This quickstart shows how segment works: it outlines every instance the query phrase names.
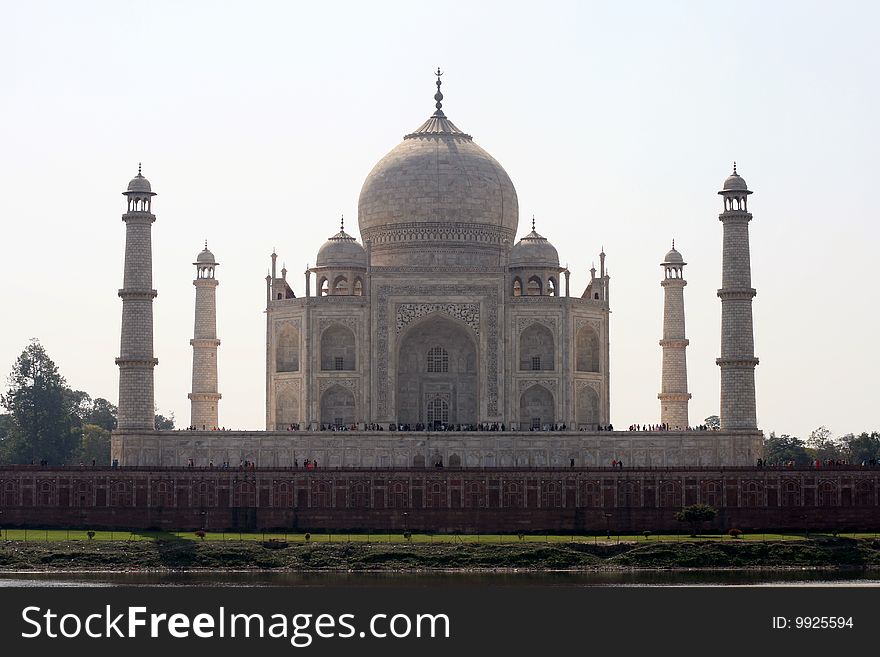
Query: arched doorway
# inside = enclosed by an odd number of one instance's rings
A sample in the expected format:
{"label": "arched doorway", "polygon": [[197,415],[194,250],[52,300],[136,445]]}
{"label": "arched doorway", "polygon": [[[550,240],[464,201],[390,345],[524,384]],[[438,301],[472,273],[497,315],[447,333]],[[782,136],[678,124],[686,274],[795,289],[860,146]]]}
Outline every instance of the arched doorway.
{"label": "arched doorway", "polygon": [[356,406],[354,394],[350,390],[339,385],[332,385],[321,395],[321,425],[348,426],[356,423]]}
{"label": "arched doorway", "polygon": [[478,415],[478,363],[476,342],[470,329],[445,315],[435,313],[412,325],[404,334],[399,343],[397,363],[397,377],[396,416],[398,422],[411,425],[422,424],[433,427],[439,424],[476,424]]}
{"label": "arched doorway", "polygon": [[533,385],[522,393],[520,400],[520,430],[527,430],[533,429],[538,430],[555,423],[555,405],[553,395],[548,389],[540,385]]}

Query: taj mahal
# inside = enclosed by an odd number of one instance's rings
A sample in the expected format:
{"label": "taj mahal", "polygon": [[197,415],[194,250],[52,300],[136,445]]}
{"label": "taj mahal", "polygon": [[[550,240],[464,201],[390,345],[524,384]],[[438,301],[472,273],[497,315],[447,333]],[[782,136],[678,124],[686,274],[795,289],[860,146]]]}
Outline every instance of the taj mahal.
{"label": "taj mahal", "polygon": [[190,431],[156,431],[154,425],[153,301],[151,240],[153,188],[140,170],[127,186],[125,267],[123,283],[118,426],[112,437],[112,459],[121,466],[204,466],[249,461],[259,467],[297,467],[307,458],[327,468],[558,468],[606,466],[613,460],[636,466],[752,466],[762,455],[762,432],[757,428],[750,264],[747,197],[752,193],[736,170],[723,182],[721,272],[720,429],[711,431],[689,430],[684,290],[686,261],[673,245],[662,260],[659,279],[664,302],[658,431],[631,431],[611,426],[609,344],[611,303],[610,280],[603,248],[584,290],[570,290],[570,270],[561,266],[557,248],[532,225],[521,226],[516,188],[503,167],[445,115],[438,68],[434,113],[373,166],[360,189],[356,238],[343,225],[318,249],[315,265],[305,271],[301,297],[274,250],[265,284],[266,324],[265,431],[221,431],[216,319],[219,263],[206,244],[196,260]]}

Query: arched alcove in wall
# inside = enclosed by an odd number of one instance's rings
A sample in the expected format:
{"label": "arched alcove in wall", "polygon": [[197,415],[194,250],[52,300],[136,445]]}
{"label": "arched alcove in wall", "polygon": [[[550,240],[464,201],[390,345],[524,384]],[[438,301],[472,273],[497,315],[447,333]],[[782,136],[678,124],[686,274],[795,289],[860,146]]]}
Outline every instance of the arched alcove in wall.
{"label": "arched alcove in wall", "polygon": [[520,397],[520,429],[527,430],[531,428],[539,429],[555,423],[555,405],[553,393],[542,385],[533,385],[523,392]]}
{"label": "arched alcove in wall", "polygon": [[555,342],[553,334],[549,328],[539,323],[533,323],[521,332],[519,340],[519,370],[555,370]]}
{"label": "arched alcove in wall", "polygon": [[299,399],[290,389],[285,388],[276,393],[275,406],[275,430],[284,430],[292,424],[296,424],[300,422],[299,406]]}
{"label": "arched alcove in wall", "polygon": [[599,340],[597,331],[590,324],[586,324],[577,331],[576,340],[576,371],[599,372]]}
{"label": "arched alcove in wall", "polygon": [[576,403],[577,424],[579,428],[595,429],[599,422],[599,398],[597,393],[591,386],[586,385],[577,390]]}
{"label": "arched alcove in wall", "polygon": [[409,327],[400,338],[397,354],[396,418],[398,422],[411,424],[428,423],[430,410],[432,422],[444,418],[446,424],[469,424],[478,422],[478,352],[474,334],[470,328],[444,314],[434,312]]}
{"label": "arched alcove in wall", "polygon": [[299,332],[294,326],[288,325],[284,325],[277,334],[276,343],[276,352],[275,357],[276,372],[295,372],[299,370],[299,357],[300,337]]}
{"label": "arched alcove in wall", "polygon": [[320,357],[322,371],[350,371],[356,369],[356,344],[354,331],[341,324],[334,324],[322,332],[321,339],[321,352]]}
{"label": "arched alcove in wall", "polygon": [[353,392],[349,389],[339,385],[332,385],[325,390],[321,396],[321,424],[330,425],[350,425],[356,423],[356,401]]}

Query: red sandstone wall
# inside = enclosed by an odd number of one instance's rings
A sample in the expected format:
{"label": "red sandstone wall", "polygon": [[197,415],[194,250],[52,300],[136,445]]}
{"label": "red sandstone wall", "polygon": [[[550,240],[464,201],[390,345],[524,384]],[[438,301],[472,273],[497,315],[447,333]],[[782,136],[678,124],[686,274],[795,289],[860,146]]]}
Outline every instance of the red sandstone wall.
{"label": "red sandstone wall", "polygon": [[206,524],[209,530],[289,529],[294,530],[413,530],[477,532],[558,531],[653,531],[681,529],[673,514],[683,506],[703,502],[720,510],[713,528],[768,529],[834,528],[875,530],[880,528],[880,469],[785,470],[763,469],[510,469],[304,470],[39,468],[24,466],[0,469],[0,523],[4,526],[113,528],[126,529],[194,529]]}

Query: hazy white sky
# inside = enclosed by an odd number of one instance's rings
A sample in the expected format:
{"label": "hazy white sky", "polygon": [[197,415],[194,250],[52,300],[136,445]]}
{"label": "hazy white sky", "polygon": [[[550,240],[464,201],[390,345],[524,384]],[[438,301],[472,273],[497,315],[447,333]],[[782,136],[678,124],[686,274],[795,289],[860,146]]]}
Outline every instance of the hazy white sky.
{"label": "hazy white sky", "polygon": [[72,386],[116,402],[124,233],[122,192],[141,160],[155,192],[154,248],[156,404],[186,426],[189,414],[194,259],[206,238],[218,258],[221,424],[237,428],[264,428],[265,276],[273,246],[289,268],[296,294],[303,294],[303,271],[344,212],[355,235],[358,191],[371,166],[433,111],[433,69],[443,67],[446,114],[503,164],[518,189],[522,236],[532,215],[572,270],[573,294],[580,294],[602,244],[612,277],[612,420],[617,427],[658,421],[662,303],[660,262],[673,236],[686,261],[691,417],[695,423],[718,411],[720,300],[721,199],[716,195],[734,160],[753,191],[751,224],[759,427],[803,435],[822,423],[837,433],[879,428],[880,368],[877,251],[880,240],[876,192],[880,172],[878,3],[869,2],[527,2],[82,2],[4,2],[0,34],[0,266],[0,372],[4,377],[30,337],[39,337]]}

